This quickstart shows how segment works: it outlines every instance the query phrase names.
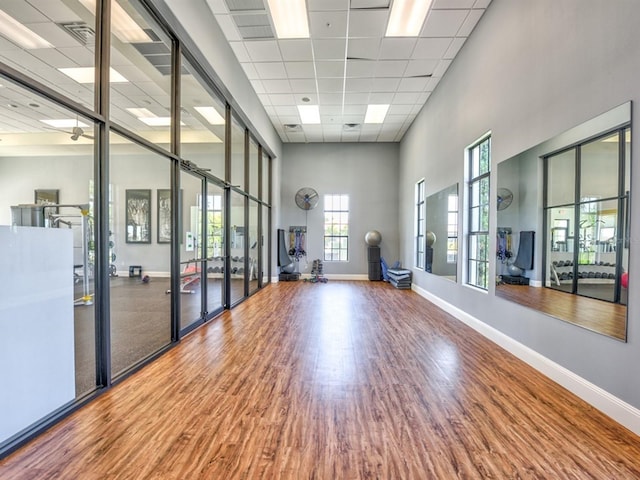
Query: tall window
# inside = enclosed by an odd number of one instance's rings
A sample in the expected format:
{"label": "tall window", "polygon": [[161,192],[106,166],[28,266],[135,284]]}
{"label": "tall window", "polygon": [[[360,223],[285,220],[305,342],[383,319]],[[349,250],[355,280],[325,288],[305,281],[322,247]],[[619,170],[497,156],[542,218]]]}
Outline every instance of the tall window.
{"label": "tall window", "polygon": [[424,180],[420,180],[416,185],[416,196],[415,194],[416,201],[415,216],[416,220],[415,225],[415,252],[416,250],[415,259],[415,267],[423,269],[425,264],[425,233],[424,229],[425,213],[425,191]]}
{"label": "tall window", "polygon": [[458,241],[458,193],[453,194],[449,194],[447,200],[447,257],[447,263],[453,264],[457,263]]}
{"label": "tall window", "polygon": [[329,194],[324,196],[324,261],[348,261],[349,215],[349,196],[345,194]]}
{"label": "tall window", "polygon": [[490,136],[482,140],[468,149],[469,173],[469,209],[468,214],[469,218],[468,239],[468,274],[467,283],[483,289],[488,289],[489,229],[489,191],[490,169]]}

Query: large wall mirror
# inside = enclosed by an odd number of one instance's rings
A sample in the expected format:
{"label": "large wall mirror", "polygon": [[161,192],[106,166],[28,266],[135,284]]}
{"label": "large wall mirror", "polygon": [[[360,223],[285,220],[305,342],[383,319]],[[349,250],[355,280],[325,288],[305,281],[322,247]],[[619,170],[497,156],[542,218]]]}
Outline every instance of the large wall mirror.
{"label": "large wall mirror", "polygon": [[627,296],[629,254],[629,225],[631,106],[628,102],[498,164],[496,295],[590,330],[626,341]]}
{"label": "large wall mirror", "polygon": [[457,183],[427,197],[426,202],[426,227],[425,270],[430,273],[456,281],[457,275],[458,229],[458,185]]}

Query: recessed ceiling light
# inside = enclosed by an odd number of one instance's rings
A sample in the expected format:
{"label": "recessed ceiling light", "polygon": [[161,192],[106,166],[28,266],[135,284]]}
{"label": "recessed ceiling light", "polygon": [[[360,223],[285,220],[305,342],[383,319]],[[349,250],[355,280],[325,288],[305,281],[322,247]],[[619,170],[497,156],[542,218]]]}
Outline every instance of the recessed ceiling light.
{"label": "recessed ceiling light", "polygon": [[368,105],[365,117],[364,123],[375,124],[383,123],[386,115],[389,108],[389,104],[383,104],[375,105],[377,104]]}
{"label": "recessed ceiling light", "polygon": [[41,37],[9,15],[0,9],[0,34],[24,48],[27,49],[53,48],[53,45]]}
{"label": "recessed ceiling light", "polygon": [[268,0],[269,7],[278,38],[282,39],[301,38],[309,38],[309,30],[307,12],[305,0]]}
{"label": "recessed ceiling light", "polygon": [[320,121],[319,106],[317,105],[298,105],[297,107],[303,124],[319,124],[322,122]]}
{"label": "recessed ceiling light", "polygon": [[431,0],[394,0],[392,5],[386,32],[386,37],[411,37],[418,36],[421,30],[431,4]]}
{"label": "recessed ceiling light", "polygon": [[[68,76],[79,83],[84,84],[94,83],[95,73],[94,67],[73,67],[71,68],[57,68],[60,72]],[[118,72],[112,68],[110,68],[110,83],[125,83],[129,81]]]}
{"label": "recessed ceiling light", "polygon": [[40,120],[41,122],[54,128],[71,128],[76,127],[87,128],[90,126],[85,123],[80,121],[77,119],[72,118],[70,119],[48,119]]}
{"label": "recessed ceiling light", "polygon": [[212,125],[225,125],[225,120],[215,108],[211,106],[197,106],[193,108],[199,113]]}
{"label": "recessed ceiling light", "polygon": [[[128,15],[119,3],[115,2],[111,2],[111,27],[112,31],[122,42],[129,43],[149,43],[153,41],[149,36],[132,17]],[[95,15],[96,7],[96,0],[80,0],[81,3],[91,12]]]}
{"label": "recessed ceiling light", "polygon": [[134,116],[138,118],[144,117],[145,118],[154,118],[158,116],[152,113],[152,112],[145,108],[135,108],[131,107],[133,108],[126,108],[126,110]]}

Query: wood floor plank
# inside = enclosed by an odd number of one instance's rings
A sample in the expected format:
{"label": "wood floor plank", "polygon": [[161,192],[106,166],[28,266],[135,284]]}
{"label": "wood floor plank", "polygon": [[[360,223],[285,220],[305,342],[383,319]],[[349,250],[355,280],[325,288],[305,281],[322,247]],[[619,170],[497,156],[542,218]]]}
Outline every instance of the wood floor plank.
{"label": "wood floor plank", "polygon": [[382,282],[331,282],[324,284],[285,282],[270,286],[184,339],[181,344],[0,463],[0,479],[387,479],[518,478],[527,479],[640,478],[640,439],[590,406],[411,291],[399,291]]}

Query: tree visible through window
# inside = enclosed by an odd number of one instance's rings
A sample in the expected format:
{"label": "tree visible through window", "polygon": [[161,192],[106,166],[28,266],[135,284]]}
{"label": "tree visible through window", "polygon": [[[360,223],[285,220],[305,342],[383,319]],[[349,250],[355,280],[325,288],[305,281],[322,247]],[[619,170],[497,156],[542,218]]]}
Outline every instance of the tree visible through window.
{"label": "tree visible through window", "polygon": [[488,289],[489,229],[489,191],[490,169],[490,137],[487,137],[468,149],[469,171],[469,203],[468,256],[468,274],[467,283],[483,289]]}
{"label": "tree visible through window", "polygon": [[324,196],[324,261],[348,261],[349,218],[349,196],[345,194],[328,194]]}

